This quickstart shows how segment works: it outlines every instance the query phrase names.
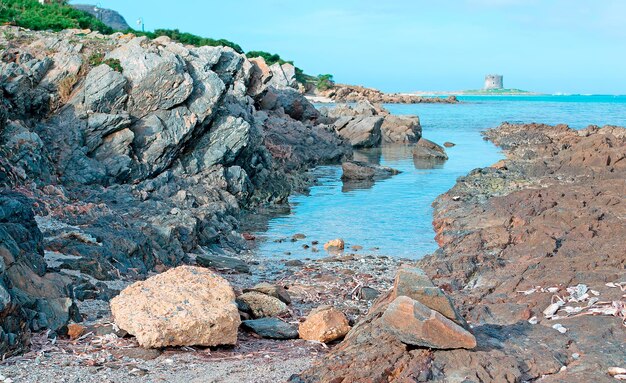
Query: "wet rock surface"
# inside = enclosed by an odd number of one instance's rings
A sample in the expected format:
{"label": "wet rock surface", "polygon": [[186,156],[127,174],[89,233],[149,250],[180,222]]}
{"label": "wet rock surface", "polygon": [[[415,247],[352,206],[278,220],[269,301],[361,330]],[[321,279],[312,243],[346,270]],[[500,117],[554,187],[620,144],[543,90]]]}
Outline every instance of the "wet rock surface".
{"label": "wet rock surface", "polygon": [[504,124],[497,129],[486,132],[485,136],[504,149],[508,158],[490,168],[478,169],[458,180],[456,186],[436,200],[434,224],[441,249],[417,263],[440,289],[450,295],[471,327],[477,346],[472,350],[437,350],[409,347],[381,324],[381,318],[394,298],[393,292],[379,299],[367,315],[328,356],[298,376],[291,377],[293,382],[337,382],[360,381],[383,382],[419,381],[516,382],[524,381],[561,382],[614,381],[607,372],[610,367],[622,365],[625,355],[624,299],[622,285],[625,257],[620,245],[626,227],[620,220],[625,208],[622,190],[626,190],[625,177],[626,140],[623,127],[592,127],[579,131],[562,126]]}

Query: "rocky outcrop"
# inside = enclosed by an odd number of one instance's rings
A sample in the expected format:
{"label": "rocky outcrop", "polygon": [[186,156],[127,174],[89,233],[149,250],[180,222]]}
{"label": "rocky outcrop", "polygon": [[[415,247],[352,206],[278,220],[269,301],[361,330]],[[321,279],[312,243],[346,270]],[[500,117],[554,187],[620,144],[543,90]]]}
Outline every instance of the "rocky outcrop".
{"label": "rocky outcrop", "polygon": [[413,144],[421,138],[421,125],[417,116],[398,116],[392,115],[380,105],[373,105],[367,101],[361,101],[353,106],[341,104],[333,108],[321,108],[321,115],[326,122],[333,125],[338,134],[346,139],[356,148],[378,146],[382,143],[392,143]]}
{"label": "rocky outcrop", "polygon": [[387,94],[375,89],[358,86],[339,84],[335,84],[331,89],[316,93],[320,96],[329,98],[336,102],[348,103],[366,101],[373,103],[411,104],[422,103],[440,103],[453,104],[459,102],[455,96],[450,96],[445,98],[439,97],[427,97],[410,94],[401,94],[397,93],[391,94]]}
{"label": "rocky outcrop", "polygon": [[[406,296],[393,292],[381,298],[330,355],[291,382],[363,381],[382,382],[425,381],[510,382],[539,380],[547,382],[583,382],[612,379],[605,372],[623,362],[624,303],[619,283],[626,260],[621,244],[626,228],[619,218],[626,213],[622,190],[626,190],[626,129],[614,127],[592,127],[579,131],[562,126],[504,124],[500,128],[488,131],[485,136],[504,149],[508,158],[488,168],[478,169],[458,180],[456,186],[435,201],[434,225],[440,249],[417,263],[434,282],[436,290],[419,273],[411,272],[402,278],[411,282],[411,288],[396,280],[396,289],[429,307],[445,311],[450,302],[441,298],[443,290],[452,298],[471,327],[477,345],[475,349],[431,350],[415,346],[414,335],[421,333],[417,327],[407,335],[405,325],[391,332],[381,319],[393,300]],[[450,311],[446,317],[456,317]]]}
{"label": "rocky outcrop", "polygon": [[3,192],[0,195],[0,354],[9,356],[24,350],[29,341],[31,332],[46,329],[59,332],[70,320],[81,320],[73,300],[70,286],[71,280],[48,269],[44,257],[43,236],[37,225],[32,208],[33,202],[19,193]]}
{"label": "rocky outcrop", "polygon": [[113,29],[119,31],[126,31],[131,29],[122,15],[115,11],[110,9],[104,9],[94,5],[82,4],[71,4],[71,6],[75,8],[89,13],[94,16],[103,23]]}
{"label": "rocky outcrop", "polygon": [[155,348],[170,346],[190,346],[195,345],[206,346],[227,345],[236,344],[238,328],[241,322],[235,301],[235,295],[229,283],[221,277],[206,269],[188,266],[180,266],[127,287],[116,297],[111,300],[111,310],[116,324],[122,329],[135,336],[142,347]]}
{"label": "rocky outcrop", "polygon": [[319,164],[338,163],[352,150],[329,126],[317,123],[317,110],[291,86],[291,72],[289,66],[280,67],[288,84],[273,82],[258,93],[252,85],[254,64],[228,47],[189,47],[163,37],[153,40],[119,33],[109,36],[87,31],[37,32],[5,26],[0,34],[1,57],[0,64],[0,187],[18,190],[32,199],[50,269],[62,274],[81,299],[95,296],[106,300],[116,293],[103,282],[120,277],[142,278],[151,270],[159,270],[194,261],[213,267],[222,267],[211,254],[230,256],[248,246],[237,230],[242,209],[284,202],[293,187],[304,188],[309,180],[304,171]]}

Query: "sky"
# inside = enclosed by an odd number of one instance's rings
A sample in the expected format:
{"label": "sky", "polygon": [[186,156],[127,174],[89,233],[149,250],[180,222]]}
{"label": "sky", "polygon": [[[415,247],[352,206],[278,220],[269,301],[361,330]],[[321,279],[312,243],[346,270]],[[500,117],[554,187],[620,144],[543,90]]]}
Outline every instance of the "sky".
{"label": "sky", "polygon": [[224,38],[237,43],[246,51],[261,50],[279,54],[310,74],[331,73],[337,82],[373,87],[389,92],[479,89],[483,86],[484,76],[491,73],[504,75],[504,87],[547,93],[626,94],[626,0],[303,0],[225,0],[219,1],[179,0],[174,2],[163,0],[99,0],[100,7],[114,9],[121,13],[132,27],[137,28],[136,21],[141,16],[147,30],[170,28],[214,38]]}

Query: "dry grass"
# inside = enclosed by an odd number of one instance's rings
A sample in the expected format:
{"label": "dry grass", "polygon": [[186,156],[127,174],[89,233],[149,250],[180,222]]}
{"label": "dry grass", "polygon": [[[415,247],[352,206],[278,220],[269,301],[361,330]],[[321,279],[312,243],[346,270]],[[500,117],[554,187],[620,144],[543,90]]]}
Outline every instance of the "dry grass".
{"label": "dry grass", "polygon": [[58,85],[58,91],[61,103],[66,103],[70,98],[73,91],[74,87],[78,81],[78,75],[69,75],[61,80]]}

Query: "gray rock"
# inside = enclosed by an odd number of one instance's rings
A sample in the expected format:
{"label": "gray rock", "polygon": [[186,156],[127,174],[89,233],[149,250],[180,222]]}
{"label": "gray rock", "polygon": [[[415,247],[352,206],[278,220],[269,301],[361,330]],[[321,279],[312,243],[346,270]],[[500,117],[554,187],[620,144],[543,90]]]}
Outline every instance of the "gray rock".
{"label": "gray rock", "polygon": [[291,304],[291,299],[286,289],[282,286],[274,285],[264,282],[258,284],[251,288],[243,290],[244,292],[253,291],[259,292],[279,299],[283,302],[287,304]]}
{"label": "gray rock", "polygon": [[260,319],[242,321],[242,326],[251,330],[255,333],[264,338],[284,340],[291,339],[296,339],[299,337],[298,328],[294,325],[285,322],[277,318],[262,318]]}
{"label": "gray rock", "polygon": [[243,261],[239,259],[231,257],[222,256],[210,254],[202,254],[196,256],[196,263],[201,266],[206,267],[210,267],[220,269],[228,269],[236,271],[242,273],[250,273],[250,269],[248,265]]}
{"label": "gray rock", "polygon": [[353,181],[376,180],[384,179],[400,173],[398,170],[388,167],[357,161],[347,161],[342,164],[342,169],[343,171],[341,179],[344,181]]}
{"label": "gray rock", "polygon": [[443,161],[449,159],[445,152],[444,148],[437,144],[422,137],[413,148],[413,158],[426,159],[439,160]]}
{"label": "gray rock", "polygon": [[421,137],[421,127],[419,117],[415,116],[404,116],[386,115],[381,127],[382,141],[386,143],[416,143]]}
{"label": "gray rock", "polygon": [[339,135],[350,142],[351,145],[356,148],[366,148],[375,147],[379,145],[381,141],[381,128],[383,121],[383,117],[373,116],[371,117],[358,117],[345,121],[341,119],[337,123],[336,128]]}
{"label": "gray rock", "polygon": [[86,109],[92,111],[102,113],[108,113],[122,110],[128,97],[125,90],[127,83],[126,78],[120,73],[114,70],[106,64],[102,64],[91,70],[87,75],[85,80],[84,91],[85,95],[84,104]]}
{"label": "gray rock", "polygon": [[129,111],[131,115],[142,117],[160,109],[168,109],[184,102],[191,94],[193,90],[193,81],[191,77],[186,71],[185,61],[179,56],[166,49],[159,49],[155,47],[142,45],[146,38],[140,37],[132,40],[128,43],[107,54],[105,58],[119,60],[124,71],[124,75],[129,79],[131,84],[129,104]]}
{"label": "gray rock", "polygon": [[85,144],[89,152],[93,151],[102,144],[103,138],[113,133],[124,129],[130,126],[132,122],[129,115],[125,113],[115,114],[97,113],[89,114],[86,129],[84,132]]}

